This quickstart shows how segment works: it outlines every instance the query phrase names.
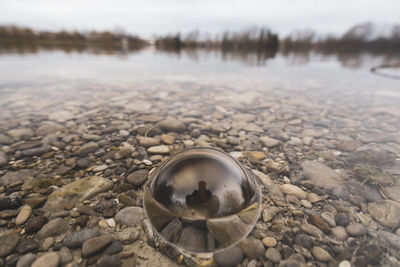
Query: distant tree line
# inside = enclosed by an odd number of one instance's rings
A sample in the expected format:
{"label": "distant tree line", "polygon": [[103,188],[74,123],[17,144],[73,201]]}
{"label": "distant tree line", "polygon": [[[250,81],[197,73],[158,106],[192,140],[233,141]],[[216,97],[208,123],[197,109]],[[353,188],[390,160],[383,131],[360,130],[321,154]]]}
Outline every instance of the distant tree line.
{"label": "distant tree line", "polygon": [[139,48],[146,45],[147,42],[136,36],[126,34],[122,31],[111,32],[109,31],[92,31],[85,33],[74,31],[66,31],[64,30],[56,32],[42,31],[36,31],[32,29],[24,27],[14,26],[0,26],[0,45],[29,45],[40,44],[44,45],[77,46],[94,45],[109,46],[125,48]]}
{"label": "distant tree line", "polygon": [[387,26],[383,29],[380,29],[375,25],[371,23],[363,23],[352,27],[341,36],[334,36],[318,37],[314,31],[310,30],[297,31],[282,39],[280,43],[280,50],[283,52],[314,50],[327,53],[334,52],[358,52],[362,51],[377,52],[400,52],[400,25]]}

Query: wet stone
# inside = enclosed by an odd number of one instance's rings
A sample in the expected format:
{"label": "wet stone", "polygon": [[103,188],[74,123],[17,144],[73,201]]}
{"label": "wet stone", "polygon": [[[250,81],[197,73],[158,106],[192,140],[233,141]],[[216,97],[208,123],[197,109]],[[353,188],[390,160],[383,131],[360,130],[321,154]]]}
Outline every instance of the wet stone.
{"label": "wet stone", "polygon": [[0,237],[0,257],[4,257],[11,253],[17,245],[19,241],[19,236],[16,234],[6,234],[1,236]]}
{"label": "wet stone", "polygon": [[103,253],[105,254],[112,255],[121,252],[123,249],[123,244],[119,241],[113,241],[104,251]]}
{"label": "wet stone", "polygon": [[42,227],[42,226],[46,224],[48,220],[47,218],[42,216],[43,217],[35,217],[28,220],[25,225],[25,231],[28,233],[33,233],[39,231]]}
{"label": "wet stone", "polygon": [[0,211],[2,210],[11,209],[15,209],[19,207],[23,204],[23,200],[19,197],[18,196],[16,197],[0,197]]}
{"label": "wet stone", "polygon": [[400,204],[394,201],[390,200],[383,200],[381,201],[373,202],[368,204],[368,211],[372,216],[373,218],[383,225],[392,228],[398,227],[400,224]]}
{"label": "wet stone", "polygon": [[35,260],[31,266],[32,267],[56,267],[59,265],[60,261],[60,257],[57,252],[47,252]]}
{"label": "wet stone", "polygon": [[15,249],[19,254],[25,254],[25,253],[33,251],[38,249],[40,246],[39,242],[35,240],[31,239],[25,239],[27,240],[22,240]]}
{"label": "wet stone", "polygon": [[85,155],[94,152],[100,146],[96,143],[94,142],[90,142],[86,144],[85,144],[79,148],[79,150],[77,152],[78,155]]}
{"label": "wet stone", "polygon": [[63,244],[67,247],[72,249],[75,248],[80,248],[85,241],[89,239],[100,235],[99,231],[98,231],[94,229],[83,229],[83,230],[71,233],[63,240]]}
{"label": "wet stone", "polygon": [[353,223],[349,225],[346,228],[347,233],[351,236],[356,236],[354,237],[361,236],[367,234],[368,230],[365,226],[359,223]]}
{"label": "wet stone", "polygon": [[17,218],[16,216],[15,224],[17,225],[21,225],[25,223],[30,216],[32,212],[32,210],[31,206],[27,205],[24,205],[19,212]]}
{"label": "wet stone", "polygon": [[4,152],[0,151],[0,167],[3,166],[7,165],[8,163],[8,158],[6,154]]}
{"label": "wet stone", "polygon": [[38,232],[38,236],[42,238],[59,235],[67,232],[71,229],[67,221],[62,218],[57,218],[50,221],[42,227],[40,231]]}
{"label": "wet stone", "polygon": [[83,257],[87,257],[97,252],[105,247],[112,242],[112,237],[108,235],[103,235],[105,236],[100,236],[89,239],[84,242],[82,246],[82,255]]}
{"label": "wet stone", "polygon": [[324,262],[326,262],[332,260],[332,259],[331,255],[327,251],[322,248],[317,246],[318,247],[313,247],[312,252],[313,256],[318,260]]}
{"label": "wet stone", "polygon": [[30,267],[33,262],[35,261],[36,257],[37,256],[32,253],[30,253],[23,255],[18,261],[16,267]]}
{"label": "wet stone", "polygon": [[277,240],[275,238],[271,237],[266,237],[262,240],[262,244],[263,242],[264,246],[269,247],[275,247],[277,244]]}
{"label": "wet stone", "polygon": [[337,225],[342,226],[347,226],[349,223],[349,219],[347,214],[343,213],[337,213],[334,218]]}
{"label": "wet stone", "polygon": [[119,211],[115,216],[115,222],[119,224],[129,226],[133,226],[142,222],[145,217],[143,208],[137,207],[128,207]]}
{"label": "wet stone", "polygon": [[332,234],[339,240],[346,240],[348,236],[346,229],[342,226],[338,226],[332,229]]}
{"label": "wet stone", "polygon": [[333,188],[331,194],[338,199],[347,200],[350,198],[350,193],[346,187],[344,186],[338,185]]}
{"label": "wet stone", "polygon": [[281,259],[281,256],[278,250],[274,248],[268,248],[266,252],[265,253],[265,258],[275,263],[279,263]]}
{"label": "wet stone", "polygon": [[147,180],[148,172],[147,170],[138,170],[128,175],[127,180],[129,183],[135,186],[140,186]]}
{"label": "wet stone", "polygon": [[121,259],[115,256],[105,255],[104,255],[98,259],[96,263],[98,267],[116,267],[121,265]]}
{"label": "wet stone", "polygon": [[90,160],[89,160],[85,158],[81,158],[83,159],[78,159],[76,163],[76,166],[81,169],[85,169],[85,168],[89,167],[90,163],[91,163]]}
{"label": "wet stone", "polygon": [[186,127],[184,123],[179,120],[173,119],[168,119],[161,121],[156,125],[163,130],[173,132],[178,132],[176,133],[183,132],[186,128]]}
{"label": "wet stone", "polygon": [[310,236],[303,234],[299,233],[301,234],[297,234],[294,241],[295,241],[295,243],[306,248],[310,248],[312,245],[312,238]]}

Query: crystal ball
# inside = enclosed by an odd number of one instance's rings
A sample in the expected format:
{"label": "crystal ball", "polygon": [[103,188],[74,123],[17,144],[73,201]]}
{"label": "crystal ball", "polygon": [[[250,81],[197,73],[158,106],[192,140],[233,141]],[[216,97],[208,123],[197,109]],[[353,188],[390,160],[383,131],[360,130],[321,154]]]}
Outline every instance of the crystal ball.
{"label": "crystal ball", "polygon": [[256,176],[227,153],[211,148],[192,148],[173,155],[150,174],[150,178],[144,189],[144,207],[146,215],[155,230],[163,240],[174,246],[189,252],[202,253],[213,252],[233,246],[246,237],[254,227],[260,213],[261,198]]}

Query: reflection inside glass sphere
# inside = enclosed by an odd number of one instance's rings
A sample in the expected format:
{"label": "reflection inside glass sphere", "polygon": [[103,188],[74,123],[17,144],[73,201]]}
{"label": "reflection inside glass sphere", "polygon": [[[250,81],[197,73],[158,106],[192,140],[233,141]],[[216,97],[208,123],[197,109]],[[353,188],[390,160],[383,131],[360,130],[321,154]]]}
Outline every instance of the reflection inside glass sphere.
{"label": "reflection inside glass sphere", "polygon": [[254,174],[241,166],[238,162],[227,154],[218,150],[210,148],[192,148],[184,151],[173,156],[162,164],[159,168],[152,173],[150,180],[145,186],[144,203],[146,214],[152,225],[161,237],[173,245],[191,252],[211,252],[226,248],[237,243],[247,236],[254,226],[260,213],[260,194]]}

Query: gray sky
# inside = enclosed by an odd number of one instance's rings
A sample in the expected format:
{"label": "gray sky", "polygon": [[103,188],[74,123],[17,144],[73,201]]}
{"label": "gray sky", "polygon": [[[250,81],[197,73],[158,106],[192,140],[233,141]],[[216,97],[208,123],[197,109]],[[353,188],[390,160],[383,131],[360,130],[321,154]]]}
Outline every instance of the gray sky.
{"label": "gray sky", "polygon": [[272,1],[250,0],[167,0],[36,0],[0,0],[0,24],[15,24],[45,30],[73,29],[84,30],[96,29],[101,30],[122,27],[128,32],[148,37],[155,33],[162,34],[180,31],[185,32],[195,29],[212,33],[216,33],[226,30],[238,30],[256,25],[261,26],[269,26],[273,30],[284,35],[296,29],[312,28],[321,33],[333,33],[340,34],[356,23],[370,21],[382,24],[400,23],[400,0],[278,0]]}

